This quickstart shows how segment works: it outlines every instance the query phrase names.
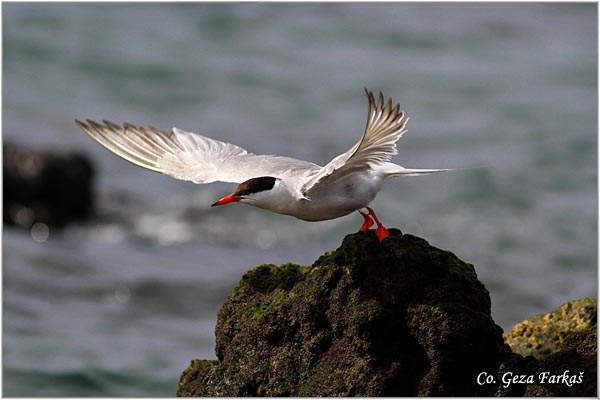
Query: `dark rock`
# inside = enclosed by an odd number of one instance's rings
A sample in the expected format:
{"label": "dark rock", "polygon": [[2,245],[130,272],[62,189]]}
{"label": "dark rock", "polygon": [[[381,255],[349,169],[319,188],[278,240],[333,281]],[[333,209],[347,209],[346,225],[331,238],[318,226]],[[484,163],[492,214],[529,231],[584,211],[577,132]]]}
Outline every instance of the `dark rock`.
{"label": "dark rock", "polygon": [[563,342],[563,349],[576,351],[580,354],[587,357],[595,357],[597,353],[598,342],[597,341],[597,326],[595,325],[584,331],[571,332],[567,334]]}
{"label": "dark rock", "polygon": [[529,371],[527,367],[528,364],[521,355],[508,351],[504,351],[499,354],[500,362],[496,375],[497,389],[495,396],[502,397],[518,397],[523,396],[528,385],[524,383],[512,383],[509,385],[504,385],[504,379],[516,376],[528,375]]}
{"label": "dark rock", "polygon": [[496,374],[502,355],[511,352],[502,339],[502,331],[491,318],[489,293],[477,277],[473,266],[460,260],[452,253],[432,247],[425,240],[391,229],[391,237],[379,243],[373,232],[348,235],[338,250],[322,255],[312,266],[282,265],[262,265],[246,273],[220,309],[216,330],[216,353],[219,361],[194,360],[182,376],[177,393],[181,396],[473,396],[494,395],[497,385],[477,385],[477,376],[484,371],[492,375]]}
{"label": "dark rock", "polygon": [[46,151],[32,151],[23,149],[10,144],[3,144],[3,210],[5,223],[17,225],[29,229],[35,222],[40,222],[50,226],[63,226],[72,221],[83,220],[91,214],[94,205],[92,191],[94,172],[91,162],[84,156],[78,153],[62,154],[57,154]]}
{"label": "dark rock", "polygon": [[[565,396],[572,397],[576,396],[597,397],[597,362],[595,349],[592,353],[580,352],[573,349],[559,351],[541,359],[531,361],[527,371],[536,378],[534,384],[528,385],[524,396]],[[583,342],[598,344],[596,330],[589,330],[584,333],[578,333],[578,339],[579,343],[576,347],[580,345],[586,346]]]}
{"label": "dark rock", "polygon": [[562,349],[565,336],[574,332],[587,330],[597,325],[597,300],[589,298],[585,298],[568,302],[551,312],[529,318],[516,324],[505,337],[505,342],[511,347],[512,351],[525,356],[530,355],[537,358],[549,355]]}
{"label": "dark rock", "polygon": [[[178,385],[178,396],[183,397],[199,397],[202,395],[200,389],[200,381],[206,378],[209,373],[212,372],[214,366],[218,365],[218,361],[214,360],[201,360],[197,359],[191,361],[190,366],[183,372]],[[210,379],[206,381],[210,384]]]}

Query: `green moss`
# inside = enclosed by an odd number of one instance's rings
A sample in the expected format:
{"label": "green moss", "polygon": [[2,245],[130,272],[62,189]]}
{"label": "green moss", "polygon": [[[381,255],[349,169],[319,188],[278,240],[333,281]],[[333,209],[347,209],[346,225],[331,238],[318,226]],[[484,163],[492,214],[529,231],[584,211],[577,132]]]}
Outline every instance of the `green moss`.
{"label": "green moss", "polygon": [[565,303],[555,310],[549,313],[535,316],[517,323],[505,337],[505,342],[511,347],[514,352],[524,355],[543,356],[560,350],[564,339],[567,333],[584,331],[590,329],[595,329],[597,325],[597,299],[584,298]]}
{"label": "green moss", "polygon": [[271,264],[264,264],[257,267],[246,273],[242,278],[242,282],[249,286],[252,290],[263,293],[268,293],[278,288],[288,291],[292,289],[297,282],[303,280],[304,270],[307,268],[291,263],[287,263],[279,267]]}
{"label": "green moss", "polygon": [[259,302],[254,303],[251,310],[252,318],[257,321],[262,319],[266,313],[268,313],[276,309],[280,308],[289,302],[289,292],[281,289],[276,289],[271,293],[261,297]]}

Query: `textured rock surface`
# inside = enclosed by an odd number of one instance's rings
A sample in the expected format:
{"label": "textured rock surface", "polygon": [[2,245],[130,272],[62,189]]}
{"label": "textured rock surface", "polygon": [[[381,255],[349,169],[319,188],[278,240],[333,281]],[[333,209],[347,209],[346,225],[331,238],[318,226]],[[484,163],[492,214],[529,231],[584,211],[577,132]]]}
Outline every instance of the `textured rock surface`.
{"label": "textured rock surface", "polygon": [[8,144],[3,144],[3,218],[5,223],[17,225],[29,229],[34,223],[39,222],[54,226],[63,226],[69,222],[86,218],[93,209],[93,202],[92,187],[94,172],[91,162],[85,157],[79,154],[58,154],[42,151],[30,151]]}
{"label": "textured rock surface", "polygon": [[597,299],[585,298],[568,302],[551,312],[529,318],[519,323],[506,335],[505,340],[511,347],[513,351],[507,371],[519,371],[518,373],[533,377],[534,383],[526,385],[514,385],[504,394],[512,396],[576,396],[597,397]]}
{"label": "textured rock surface", "polygon": [[529,318],[516,324],[505,337],[505,342],[510,345],[513,352],[526,356],[542,357],[558,351],[563,350],[563,343],[567,335],[576,332],[587,330],[597,325],[597,300],[589,298],[585,298],[568,302],[551,312]]}
{"label": "textured rock surface", "polygon": [[[597,333],[595,328],[586,331],[567,334],[562,346],[564,349],[539,359],[525,358],[528,372],[536,377],[536,383],[527,386],[524,396],[566,396],[571,397],[576,396],[597,397]],[[546,378],[543,382],[540,374],[545,374]]]}
{"label": "textured rock surface", "polygon": [[400,396],[429,395],[461,396],[494,395],[495,385],[478,385],[476,378],[483,370],[495,375],[500,361],[498,355],[510,351],[502,339],[502,331],[490,317],[490,294],[477,278],[473,266],[462,261],[453,254],[430,246],[425,240],[392,229],[390,238],[379,244],[373,232],[348,235],[339,249],[322,256],[310,267],[287,264],[282,266],[264,265],[247,272],[227,299],[218,315],[216,353],[219,361],[195,360],[183,374],[178,389],[178,396]]}

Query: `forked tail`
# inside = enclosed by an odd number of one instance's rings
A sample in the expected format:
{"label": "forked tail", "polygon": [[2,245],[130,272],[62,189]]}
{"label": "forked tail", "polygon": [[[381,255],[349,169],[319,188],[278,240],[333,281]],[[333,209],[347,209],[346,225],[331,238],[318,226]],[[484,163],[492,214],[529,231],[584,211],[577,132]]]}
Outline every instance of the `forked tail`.
{"label": "forked tail", "polygon": [[415,176],[433,173],[439,172],[450,171],[455,169],[413,169],[405,168],[399,165],[391,163],[386,163],[378,167],[384,175],[384,179],[392,177],[401,176]]}

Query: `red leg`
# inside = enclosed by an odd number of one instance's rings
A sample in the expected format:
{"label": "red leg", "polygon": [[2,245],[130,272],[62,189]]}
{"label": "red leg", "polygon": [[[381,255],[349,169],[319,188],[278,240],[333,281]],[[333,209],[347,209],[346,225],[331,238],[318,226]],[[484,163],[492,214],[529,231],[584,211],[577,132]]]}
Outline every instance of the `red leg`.
{"label": "red leg", "polygon": [[369,212],[369,214],[375,221],[377,225],[375,232],[380,242],[384,239],[390,236],[389,232],[383,225],[379,220],[374,212],[370,207],[366,207]]}
{"label": "red leg", "polygon": [[370,216],[369,215],[369,214],[361,212],[359,209],[358,211],[364,219],[364,221],[362,225],[359,230],[361,232],[366,233],[374,223],[374,222]]}

